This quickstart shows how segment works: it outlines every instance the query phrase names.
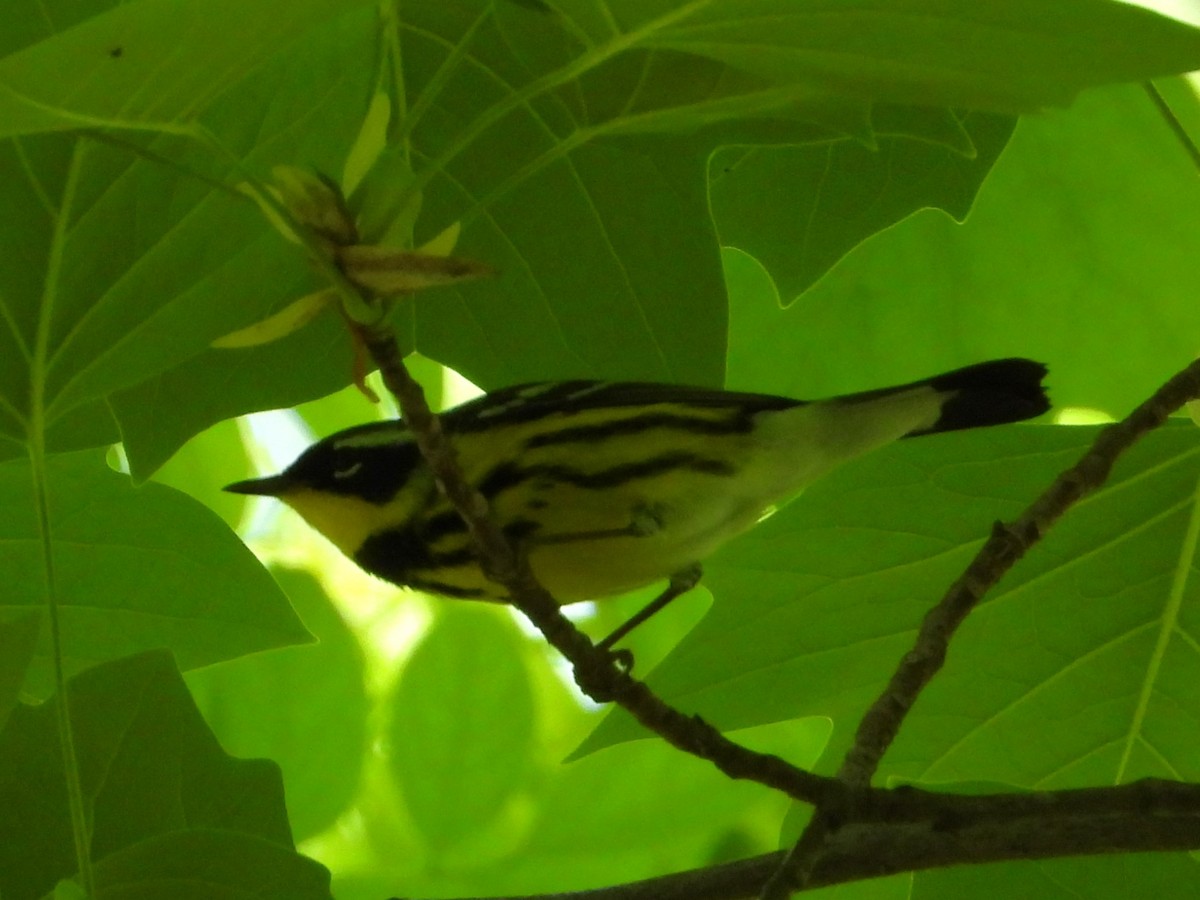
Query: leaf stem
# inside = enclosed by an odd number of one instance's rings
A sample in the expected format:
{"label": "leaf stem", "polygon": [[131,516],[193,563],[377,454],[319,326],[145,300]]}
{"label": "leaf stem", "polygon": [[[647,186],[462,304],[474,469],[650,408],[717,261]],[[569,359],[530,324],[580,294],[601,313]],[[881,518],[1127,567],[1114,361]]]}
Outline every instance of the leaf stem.
{"label": "leaf stem", "polygon": [[1148,81],[1143,84],[1144,89],[1167,124],[1191,159],[1193,165],[1200,175],[1200,149],[1184,127],[1182,123],[1153,82]]}
{"label": "leaf stem", "polygon": [[408,116],[407,89],[404,75],[403,60],[403,51],[399,34],[400,27],[399,0],[380,0],[379,6],[380,50],[379,68],[376,89],[381,91],[386,86],[399,120],[403,121]]}
{"label": "leaf stem", "polygon": [[47,467],[45,391],[51,327],[56,300],[72,201],[77,189],[82,165],[83,141],[75,142],[61,201],[56,215],[30,375],[30,407],[27,435],[36,513],[41,541],[56,698],[55,708],[80,885],[88,897],[95,897],[95,880],[91,862],[89,829],[71,718],[64,663],[64,646],[55,572]]}
{"label": "leaf stem", "polygon": [[[493,12],[490,4],[484,6],[480,13],[464,33],[458,42],[452,46],[450,52],[424,86],[412,105],[404,114],[400,120],[393,140],[398,143],[403,143],[407,149],[408,140],[416,126],[456,71],[476,33]],[[399,54],[399,40],[396,44],[397,61],[395,65],[400,66]]]}

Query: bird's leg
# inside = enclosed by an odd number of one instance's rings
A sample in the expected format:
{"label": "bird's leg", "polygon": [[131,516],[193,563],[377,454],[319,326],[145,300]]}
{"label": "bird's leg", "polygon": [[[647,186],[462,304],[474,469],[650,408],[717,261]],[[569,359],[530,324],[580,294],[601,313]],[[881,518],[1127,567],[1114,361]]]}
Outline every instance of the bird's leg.
{"label": "bird's leg", "polygon": [[[529,541],[535,545],[545,545],[549,544],[623,537],[649,537],[661,532],[664,526],[665,509],[647,504],[633,510],[629,524],[621,528],[551,535],[540,534],[532,535]],[[700,580],[702,572],[700,564],[696,563],[672,575],[665,590],[655,599],[611,633],[596,646],[603,650],[611,650],[614,644],[666,606],[673,600],[693,588]],[[615,651],[628,669],[632,666],[632,658],[628,651]]]}
{"label": "bird's leg", "polygon": [[702,566],[696,563],[672,575],[666,588],[660,595],[621,625],[596,645],[601,649],[610,650],[615,643],[627,635],[635,628],[665,607],[676,598],[689,591],[699,583],[702,575]]}

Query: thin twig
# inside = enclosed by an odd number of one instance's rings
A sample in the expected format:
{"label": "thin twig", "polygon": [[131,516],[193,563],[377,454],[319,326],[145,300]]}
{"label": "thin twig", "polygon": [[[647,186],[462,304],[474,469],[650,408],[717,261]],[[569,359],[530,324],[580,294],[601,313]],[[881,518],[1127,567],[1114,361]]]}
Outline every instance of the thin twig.
{"label": "thin twig", "polygon": [[1189,156],[1194,167],[1200,172],[1200,149],[1185,128],[1154,83],[1149,81],[1144,83],[1143,87],[1164,120]]}
{"label": "thin twig", "polygon": [[600,702],[616,701],[642,724],[678,748],[710,762],[729,777],[756,781],[804,802],[820,803],[846,791],[835,779],[814,775],[775,756],[754,752],[730,740],[699,717],[687,715],[671,707],[617,665],[612,654],[598,648],[562,614],[559,605],[537,581],[525,559],[514,552],[500,529],[490,518],[486,501],[462,476],[452,444],[446,440],[436,416],[430,410],[419,387],[404,366],[401,352],[390,327],[353,326],[382,374],[385,385],[393,393],[425,459],[442,489],[466,522],[486,575],[505,587],[512,602],[573,665],[576,681],[588,695]]}
{"label": "thin twig", "polygon": [[[969,566],[922,622],[913,649],[903,657],[888,684],[860,721],[854,740],[836,777],[851,788],[869,785],[883,756],[895,738],[905,718],[925,686],[943,665],[951,638],[964,619],[994,585],[1074,504],[1103,485],[1117,459],[1147,433],[1163,424],[1172,413],[1200,395],[1200,359],[1170,379],[1125,419],[1104,429],[1076,464],[1067,470],[1010,525],[999,523]],[[760,895],[763,900],[781,900],[809,883],[823,856],[824,819],[819,808],[806,830]]]}

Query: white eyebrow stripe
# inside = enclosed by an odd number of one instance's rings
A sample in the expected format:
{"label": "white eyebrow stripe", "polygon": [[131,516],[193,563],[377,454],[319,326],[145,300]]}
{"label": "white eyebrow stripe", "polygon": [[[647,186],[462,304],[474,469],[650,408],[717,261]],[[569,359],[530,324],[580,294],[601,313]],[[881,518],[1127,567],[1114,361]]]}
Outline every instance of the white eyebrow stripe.
{"label": "white eyebrow stripe", "polygon": [[551,391],[558,387],[558,382],[542,382],[529,385],[518,392],[518,396],[522,399],[529,400]]}
{"label": "white eyebrow stripe", "polygon": [[604,392],[612,386],[611,382],[599,381],[569,392],[565,389],[572,383],[568,382],[541,382],[528,385],[514,392],[512,397],[502,402],[495,402],[476,413],[474,418],[485,419],[505,415],[549,395],[553,398],[550,402],[560,403],[564,412],[577,412],[573,407],[574,403],[593,394]]}
{"label": "white eyebrow stripe", "polygon": [[519,399],[483,409],[477,413],[477,418],[482,419],[493,417],[506,412],[514,408],[524,405],[524,400]]}
{"label": "white eyebrow stripe", "polygon": [[567,395],[566,399],[572,401],[576,401],[595,393],[606,390],[610,387],[611,383],[601,381],[582,389],[573,392]]}
{"label": "white eyebrow stripe", "polygon": [[412,443],[414,439],[412,434],[403,425],[395,425],[370,430],[334,441],[332,445],[335,450],[340,449],[368,448],[381,446]]}
{"label": "white eyebrow stripe", "polygon": [[526,406],[528,402],[556,387],[556,383],[542,383],[531,385],[514,394],[512,398],[504,402],[488,406],[478,412],[476,417],[481,419],[501,415]]}

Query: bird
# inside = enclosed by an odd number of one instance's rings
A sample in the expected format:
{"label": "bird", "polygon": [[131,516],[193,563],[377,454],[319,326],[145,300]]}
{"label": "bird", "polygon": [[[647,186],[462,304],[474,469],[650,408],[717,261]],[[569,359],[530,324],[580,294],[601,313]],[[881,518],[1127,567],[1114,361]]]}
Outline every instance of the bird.
{"label": "bird", "polygon": [[[667,588],[651,606],[656,609],[699,581],[703,560],[839,464],[900,439],[1017,422],[1040,416],[1051,407],[1043,383],[1048,367],[1029,359],[1011,358],[983,362],[910,383],[813,401],[763,394],[656,383],[574,380],[531,383],[495,390],[439,415],[467,482],[486,499],[492,518],[546,589],[562,604],[608,598],[667,579]],[[227,492],[278,498],[367,572],[399,586],[456,599],[507,601],[506,589],[486,577],[462,518],[441,492],[409,429],[400,419],[354,426],[314,443],[280,473],[227,485]],[[629,630],[624,627],[601,643],[609,645]]]}

